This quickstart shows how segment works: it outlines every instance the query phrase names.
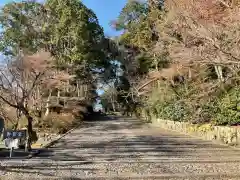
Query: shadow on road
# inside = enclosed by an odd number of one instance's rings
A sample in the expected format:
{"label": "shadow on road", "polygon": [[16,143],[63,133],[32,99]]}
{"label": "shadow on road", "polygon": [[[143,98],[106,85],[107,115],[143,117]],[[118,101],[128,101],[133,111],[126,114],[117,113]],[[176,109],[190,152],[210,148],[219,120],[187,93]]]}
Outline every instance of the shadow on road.
{"label": "shadow on road", "polygon": [[[24,152],[24,150],[18,149],[17,149],[13,151],[13,157],[11,158],[16,159],[20,159],[27,158],[27,157],[29,154],[29,152]],[[9,150],[4,148],[0,148],[0,160],[9,159],[10,153],[10,151]]]}
{"label": "shadow on road", "polygon": [[[95,115],[84,121],[84,128],[91,128],[93,127],[100,132],[103,131],[112,131],[128,129],[129,130],[138,129],[145,125],[145,123],[133,117],[116,116],[112,115],[112,116],[99,115]],[[96,122],[99,122],[97,125]],[[127,122],[126,120],[127,118]]]}
{"label": "shadow on road", "polygon": [[[51,174],[55,169],[62,170],[72,170],[75,164],[74,170],[84,171],[84,170],[98,173],[99,169],[95,168],[87,168],[86,165],[93,164],[104,161],[111,162],[125,160],[137,161],[141,160],[141,163],[149,163],[149,161],[143,161],[147,158],[151,158],[153,162],[157,159],[166,160],[173,158],[192,158],[196,156],[196,153],[200,153],[202,157],[206,151],[210,157],[217,156],[215,148],[221,148],[218,152],[230,151],[227,147],[223,147],[219,145],[214,145],[210,142],[198,140],[191,141],[188,136],[180,135],[166,135],[163,133],[159,135],[143,134],[131,134],[131,131],[142,128],[143,123],[133,118],[129,118],[125,122],[123,117],[114,117],[114,116],[107,118],[103,116],[97,121],[89,120],[84,123],[84,126],[73,132],[57,142],[50,148],[42,150],[32,161],[32,166],[23,166],[20,173],[38,173],[45,176],[52,176]],[[5,167],[0,167],[0,170],[10,172],[19,172],[19,167],[12,165]],[[233,156],[237,153],[240,155],[239,151],[230,150],[234,153]],[[47,168],[50,172],[46,173],[41,171]],[[190,161],[184,161],[183,159],[182,163],[187,163]],[[201,148],[204,148],[204,152],[201,153]],[[195,160],[192,160],[192,164],[194,162],[199,163]],[[171,161],[166,163],[172,163]]]}
{"label": "shadow on road", "polygon": [[120,119],[120,117],[112,115],[108,115],[108,116],[104,114],[96,112],[96,113],[91,114],[84,119],[84,122],[94,122],[99,121],[97,122],[106,121],[114,121]]}

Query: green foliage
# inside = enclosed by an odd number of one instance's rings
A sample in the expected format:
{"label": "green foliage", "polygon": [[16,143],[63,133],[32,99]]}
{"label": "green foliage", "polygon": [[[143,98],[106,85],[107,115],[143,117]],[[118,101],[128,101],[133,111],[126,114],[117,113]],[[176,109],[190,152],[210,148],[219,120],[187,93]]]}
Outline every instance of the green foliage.
{"label": "green foliage", "polygon": [[[94,71],[95,68],[101,68],[109,66],[108,58],[106,56],[106,52],[103,45],[105,39],[102,27],[99,24],[96,15],[79,0],[47,0],[44,5],[36,2],[32,2],[7,3],[2,9],[0,15],[0,21],[3,30],[1,33],[0,50],[3,54],[15,56],[21,49],[29,53],[33,53],[42,48],[50,51],[57,61],[58,65],[63,67],[67,64],[75,64],[78,70],[88,72]],[[89,73],[85,73],[84,78],[89,77]],[[81,73],[76,73],[80,76]]]}
{"label": "green foliage", "polygon": [[240,122],[240,108],[239,110],[240,102],[240,94],[239,87],[232,88],[229,92],[225,93],[225,95],[217,101],[216,105],[214,108],[214,113],[213,118],[214,122],[218,125],[232,125],[239,124]]}
{"label": "green foliage", "polygon": [[140,19],[141,19],[147,16],[148,10],[148,9],[145,2],[135,1],[128,1],[124,8],[122,10],[119,16],[117,21],[115,22],[115,26],[116,30],[122,30],[134,28],[134,25],[138,23],[140,23]]}
{"label": "green foliage", "polygon": [[41,15],[43,15],[44,9],[42,5],[38,3],[30,1],[31,2],[24,2],[17,3],[15,2],[6,4],[0,11],[0,23],[2,27],[0,46],[0,51],[5,55],[11,55],[16,56],[20,49],[29,52],[36,52],[39,47],[43,47],[44,43],[44,28],[46,24],[45,17]]}
{"label": "green foliage", "polygon": [[144,53],[142,53],[137,56],[136,57],[136,61],[137,61],[139,65],[138,69],[138,73],[141,75],[144,75],[148,73],[152,66],[152,64],[150,60],[151,60],[151,58],[148,54]]}
{"label": "green foliage", "polygon": [[189,117],[191,112],[189,107],[183,100],[179,100],[173,89],[163,84],[159,84],[161,85],[157,88],[153,89],[153,90],[147,102],[147,103],[150,108],[151,113],[156,117],[163,119],[168,119],[176,121],[183,121],[188,120]]}
{"label": "green foliage", "polygon": [[240,107],[239,109],[240,101],[240,92],[238,87],[234,87],[229,91],[224,92],[226,93],[221,93],[221,96],[212,97],[212,100],[208,103],[206,102],[202,104],[198,103],[198,108],[190,107],[184,102],[188,102],[187,97],[185,97],[186,99],[160,102],[155,103],[155,111],[158,116],[164,119],[165,118],[178,121],[183,121],[187,120],[196,123],[203,123],[210,122],[216,125],[236,125],[240,123]]}
{"label": "green foliage", "polygon": [[97,17],[93,12],[84,5],[81,1],[77,0],[46,0],[46,9],[49,11],[51,18],[49,18],[48,29],[48,33],[50,34],[50,38],[48,44],[55,48],[56,48],[54,52],[57,57],[64,62],[81,64],[85,61],[92,66],[91,67],[99,65],[99,60],[102,60],[104,54],[101,49],[100,45],[104,39],[103,29],[99,26]]}
{"label": "green foliage", "polygon": [[189,117],[191,112],[189,107],[183,101],[179,101],[175,100],[176,101],[165,102],[167,101],[159,102],[156,103],[152,106],[151,106],[150,110],[154,116],[163,119],[167,119],[177,121],[184,121],[188,120]]}
{"label": "green foliage", "polygon": [[124,30],[125,32],[120,38],[120,42],[124,43],[126,45],[133,45],[143,50],[146,50],[151,47],[152,43],[152,28],[148,18],[149,9],[146,2],[136,1],[129,1],[122,10],[120,14],[115,23],[115,26],[116,30]]}
{"label": "green foliage", "polygon": [[[160,107],[161,111],[159,111],[159,115],[161,116],[161,114],[164,118],[176,121],[183,121],[188,120],[188,119],[190,112],[190,111],[188,107],[184,102],[178,101],[174,101],[168,104],[168,103],[163,104],[163,107]],[[158,108],[160,105],[159,103],[159,105]]]}

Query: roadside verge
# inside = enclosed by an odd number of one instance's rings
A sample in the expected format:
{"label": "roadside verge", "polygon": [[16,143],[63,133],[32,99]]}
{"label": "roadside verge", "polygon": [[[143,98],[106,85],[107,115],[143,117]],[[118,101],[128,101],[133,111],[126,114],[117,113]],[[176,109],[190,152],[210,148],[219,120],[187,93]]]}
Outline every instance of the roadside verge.
{"label": "roadside verge", "polygon": [[83,123],[82,122],[76,125],[71,129],[65,133],[61,135],[57,138],[53,140],[42,146],[39,149],[35,150],[28,155],[27,158],[29,159],[39,154],[40,152],[41,154],[41,151],[50,147],[56,143],[67,135],[69,134],[76,129],[80,127]]}
{"label": "roadside verge", "polygon": [[185,122],[180,122],[168,120],[164,120],[155,118],[154,120],[153,118],[151,125],[149,126],[155,127],[159,127],[161,128],[170,130],[184,134],[189,135],[196,138],[200,138],[204,140],[209,140],[217,144],[220,144],[239,149],[240,147],[240,128],[238,127],[217,126],[214,126],[210,124],[205,124],[201,125],[197,124],[193,124]]}

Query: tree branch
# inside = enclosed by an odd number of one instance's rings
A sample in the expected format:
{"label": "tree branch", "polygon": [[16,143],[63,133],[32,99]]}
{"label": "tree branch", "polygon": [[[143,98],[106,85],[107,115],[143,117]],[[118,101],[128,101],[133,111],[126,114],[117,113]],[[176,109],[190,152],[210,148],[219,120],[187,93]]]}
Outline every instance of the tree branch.
{"label": "tree branch", "polygon": [[6,103],[12,107],[16,108],[17,109],[20,107],[16,105],[11,103],[3,97],[1,95],[0,98],[1,99]]}

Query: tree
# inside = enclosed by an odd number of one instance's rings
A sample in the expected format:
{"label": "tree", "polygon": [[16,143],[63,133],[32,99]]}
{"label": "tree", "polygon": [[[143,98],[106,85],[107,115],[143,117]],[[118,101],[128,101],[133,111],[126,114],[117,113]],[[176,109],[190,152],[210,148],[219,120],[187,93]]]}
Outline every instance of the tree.
{"label": "tree", "polygon": [[101,103],[105,109],[106,111],[111,110],[114,112],[118,111],[117,110],[117,92],[115,88],[113,87],[108,87],[107,90],[106,89],[104,93],[101,97]]}
{"label": "tree", "polygon": [[115,40],[119,47],[118,46],[121,56],[117,58],[121,64],[121,67],[124,73],[122,75],[118,83],[117,87],[120,93],[118,93],[118,100],[125,104],[131,104],[130,107],[134,107],[134,104],[138,104],[139,98],[138,86],[140,86],[142,79],[146,78],[151,71],[157,71],[167,66],[169,61],[168,56],[167,47],[166,49],[167,43],[161,42],[162,52],[154,51],[155,47],[160,47],[159,41],[162,41],[159,37],[156,25],[156,19],[162,19],[162,7],[163,5],[161,1],[154,1],[151,0],[147,1],[129,1],[122,10],[116,21],[113,22],[113,26],[114,26],[116,30],[122,30],[123,34],[119,38]]}
{"label": "tree", "polygon": [[96,71],[96,69],[105,69],[109,67],[109,62],[104,45],[105,39],[102,27],[99,24],[96,15],[79,0],[48,0],[43,4],[25,1],[17,3],[7,3],[2,9],[0,15],[0,21],[2,25],[0,51],[7,55],[11,55],[15,56],[22,50],[27,53],[33,53],[42,48],[51,53],[57,61],[58,68],[67,70],[70,73],[78,75],[77,79],[87,80],[91,76],[94,74],[104,73],[104,71]]}
{"label": "tree", "polygon": [[[75,75],[75,78],[72,79],[65,83],[64,93],[67,96],[71,95],[75,96],[76,92],[71,92],[70,89],[76,89],[69,87],[74,86],[77,88],[77,96],[79,96],[81,89],[86,87],[90,88],[88,92],[92,92],[95,91],[94,87],[98,79],[105,76],[112,66],[110,64],[111,54],[109,53],[108,46],[106,46],[108,39],[104,37],[103,29],[99,24],[96,15],[79,0],[46,0],[43,4],[32,1],[15,2],[6,4],[2,9],[0,13],[0,21],[2,28],[0,46],[0,50],[4,55],[14,57],[18,55],[21,50],[26,54],[32,54],[36,52],[40,49],[50,52],[54,59],[56,66],[56,71],[64,70],[68,74]],[[56,87],[52,92],[59,94],[63,90]],[[88,93],[92,98],[95,97],[94,93]]]}
{"label": "tree", "polygon": [[34,55],[28,55],[20,54],[15,58],[8,60],[7,64],[3,65],[0,71],[0,100],[1,100],[8,105],[20,111],[26,118],[28,122],[28,126],[27,128],[29,136],[29,140],[28,145],[30,150],[33,136],[33,118],[30,112],[30,106],[34,106],[34,104],[28,104],[32,101],[32,96],[37,87],[42,85],[42,86],[52,82],[60,81],[66,78],[59,78],[58,74],[53,71],[54,66],[53,66],[50,54],[46,52],[40,52]]}
{"label": "tree", "polygon": [[[239,64],[238,44],[237,40],[239,36],[237,30],[239,27],[239,7],[237,7],[235,3],[231,4],[226,1],[207,1],[203,0],[196,2],[188,3],[190,2],[182,0],[179,6],[177,6],[175,1],[167,1],[168,8],[171,12],[171,17],[168,22],[168,26],[172,27],[172,30],[168,30],[169,36],[172,32],[177,30],[183,41],[174,41],[171,47],[171,57],[176,61],[180,62],[187,61],[188,64],[194,62],[209,65],[213,65],[219,81],[221,82],[226,81],[223,79],[229,75],[223,73],[223,69],[230,66],[234,73],[236,74],[236,69],[233,65]],[[183,9],[185,9],[185,13],[181,13]]]}
{"label": "tree", "polygon": [[103,29],[99,26],[97,17],[93,12],[84,5],[81,1],[77,0],[46,0],[45,7],[50,17],[48,23],[48,32],[50,35],[50,39],[48,43],[52,48],[51,52],[60,60],[64,61],[66,63],[82,64],[86,63],[92,66],[90,67],[94,69],[94,65],[98,65],[99,61],[103,60],[102,58],[104,54],[103,53],[100,45],[104,39]]}
{"label": "tree", "polygon": [[44,12],[45,10],[43,5],[32,1],[24,1],[19,3],[15,2],[6,4],[0,11],[0,21],[2,29],[0,37],[1,38],[0,45],[0,50],[4,55],[9,56],[14,56],[18,55],[20,50],[30,53],[31,52],[36,52],[40,48],[44,48],[45,39],[46,37],[44,33],[47,21]]}

